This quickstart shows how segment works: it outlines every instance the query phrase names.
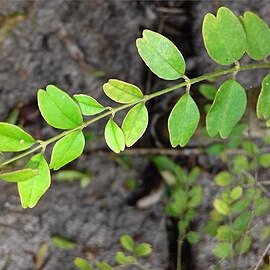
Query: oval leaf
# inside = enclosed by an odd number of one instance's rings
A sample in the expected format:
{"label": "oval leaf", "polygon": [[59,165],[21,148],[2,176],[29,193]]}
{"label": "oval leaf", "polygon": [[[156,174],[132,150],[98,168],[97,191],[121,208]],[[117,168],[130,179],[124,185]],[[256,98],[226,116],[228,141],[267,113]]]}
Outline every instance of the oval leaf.
{"label": "oval leaf", "polygon": [[105,110],[105,107],[103,106],[97,101],[92,97],[87,95],[81,94],[77,94],[79,95],[74,95],[75,100],[77,101],[81,110],[82,114],[88,116],[97,114]]}
{"label": "oval leaf", "polygon": [[243,87],[237,82],[233,80],[228,80],[222,84],[216,94],[215,99],[207,115],[206,120],[206,126],[209,136],[213,137],[219,133],[222,138],[226,138],[230,133],[233,128],[238,122],[242,117],[246,109],[247,101],[246,93]]}
{"label": "oval leaf", "polygon": [[168,121],[168,126],[171,145],[175,147],[178,145],[182,146],[182,147],[186,145],[195,131],[198,125],[200,116],[199,110],[196,104],[192,98],[189,94],[184,94],[175,105],[170,114]]}
{"label": "oval leaf", "polygon": [[73,99],[66,93],[55,86],[51,85],[46,86],[46,91],[40,89],[38,92],[38,103],[39,109],[43,117],[48,124],[56,128],[63,129],[69,129],[77,127],[82,124],[82,116],[79,108]]}
{"label": "oval leaf", "polygon": [[80,270],[94,270],[94,269],[85,259],[77,257],[78,258],[73,259],[75,260],[73,261],[75,266]]}
{"label": "oval leaf", "polygon": [[37,170],[27,169],[21,169],[23,170],[19,170],[7,173],[0,174],[0,178],[5,181],[8,182],[18,182],[25,181],[34,177],[39,174]]}
{"label": "oval leaf", "polygon": [[110,118],[106,125],[105,130],[105,140],[109,148],[116,153],[120,153],[119,152],[124,150],[125,148],[125,141],[124,134],[120,127],[111,119]]}
{"label": "oval leaf", "polygon": [[126,146],[129,147],[133,145],[137,140],[139,140],[144,133],[147,127],[148,123],[148,112],[146,107],[145,104],[141,103],[136,105],[127,113],[127,114],[124,119],[122,125],[122,129],[124,133],[125,141]]}
{"label": "oval leaf", "polygon": [[232,246],[232,244],[227,242],[220,242],[222,243],[218,243],[212,250],[213,254],[218,257],[221,258],[225,258],[229,256],[232,252],[233,251]]}
{"label": "oval leaf", "polygon": [[5,152],[17,152],[25,150],[31,147],[35,142],[34,138],[30,135],[20,128],[14,125],[7,123],[0,122],[0,151]]}
{"label": "oval leaf", "polygon": [[270,55],[270,30],[268,26],[262,19],[252,12],[249,11],[244,13],[244,17],[239,20],[242,22],[244,29],[246,33],[247,42],[247,46],[246,50],[248,54],[252,59],[257,60],[261,60]]}
{"label": "oval leaf", "polygon": [[115,101],[121,103],[130,103],[135,102],[142,99],[143,95],[140,89],[136,86],[126,82],[114,79],[110,79],[108,82],[103,85],[103,89],[105,94],[110,98]]}
{"label": "oval leaf", "polygon": [[181,53],[178,49],[169,39],[158,33],[148,30],[144,30],[142,38],[137,39],[136,44],[139,53],[145,64],[149,67],[151,71],[159,77],[163,79],[170,80],[175,80],[180,78],[184,75],[185,71],[185,62],[183,57]]}
{"label": "oval leaf", "polygon": [[120,240],[122,247],[131,252],[133,252],[135,246],[134,241],[129,235],[122,235],[120,239]]}
{"label": "oval leaf", "polygon": [[212,59],[218,63],[223,65],[227,65],[231,64],[240,59],[243,55],[245,51],[246,45],[246,37],[245,32],[240,22],[233,12],[226,8],[222,7],[218,9],[216,18],[212,13],[208,13],[204,18],[202,29],[203,38],[205,46],[209,55]]}
{"label": "oval leaf", "polygon": [[266,119],[266,120],[270,119],[270,74],[269,74],[263,79],[262,84],[262,88],[260,94],[258,98],[257,107],[257,117],[260,119]]}
{"label": "oval leaf", "polygon": [[25,208],[30,207],[28,208],[33,208],[37,203],[42,196],[47,190],[49,187],[51,182],[50,171],[47,163],[43,155],[39,153],[32,157],[28,163],[27,162],[26,168],[30,168],[36,170],[38,170],[38,175],[28,180],[21,182],[17,183],[19,193],[21,201],[22,207]]}
{"label": "oval leaf", "polygon": [[52,155],[50,164],[50,168],[57,170],[59,169],[70,162],[74,160],[82,154],[85,145],[85,141],[83,133],[80,131],[75,131],[59,140],[54,146],[52,151]]}

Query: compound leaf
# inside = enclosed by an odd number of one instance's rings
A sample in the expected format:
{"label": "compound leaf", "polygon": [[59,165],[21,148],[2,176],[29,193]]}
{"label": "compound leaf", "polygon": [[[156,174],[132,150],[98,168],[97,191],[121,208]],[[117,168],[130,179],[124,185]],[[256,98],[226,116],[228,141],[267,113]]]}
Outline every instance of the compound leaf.
{"label": "compound leaf", "polygon": [[233,80],[228,80],[222,84],[216,94],[215,99],[207,115],[206,120],[206,126],[209,136],[213,137],[219,133],[222,138],[227,138],[234,126],[236,125],[243,115],[245,111],[247,103],[247,99],[245,91],[241,85],[237,82]]}
{"label": "compound leaf", "polygon": [[55,86],[51,85],[48,85],[45,91],[41,89],[38,92],[38,103],[39,109],[43,117],[48,124],[56,128],[63,129],[69,129],[77,127],[81,125],[83,120],[82,121],[82,116],[79,108],[74,100],[66,93]]}
{"label": "compound leaf", "polygon": [[7,123],[0,122],[0,151],[7,152],[17,152],[25,150],[31,147],[35,142],[34,138],[30,135],[20,128],[14,125]]}
{"label": "compound leaf", "polygon": [[87,95],[81,94],[77,94],[79,95],[74,95],[75,100],[77,101],[81,110],[82,114],[88,116],[97,114],[105,110],[105,107],[103,106],[97,101],[92,97]]}
{"label": "compound leaf", "polygon": [[57,170],[59,169],[70,162],[74,160],[82,154],[85,144],[85,140],[82,131],[75,131],[64,137],[57,142],[53,148],[52,153],[51,161],[50,164],[50,168]]}
{"label": "compound leaf", "polygon": [[257,117],[260,119],[270,119],[270,74],[269,74],[263,79],[262,84],[262,88],[260,94],[258,98],[257,105]]}
{"label": "compound leaf", "polygon": [[34,177],[38,174],[38,172],[37,170],[27,169],[21,169],[23,170],[19,170],[7,173],[0,174],[0,178],[5,181],[8,182],[18,182],[25,181]]}
{"label": "compound leaf", "polygon": [[173,43],[169,39],[158,33],[154,32],[150,30],[144,30],[142,38],[137,39],[136,44],[139,53],[145,64],[149,67],[151,71],[159,77],[163,79],[170,80],[175,80],[180,78],[184,75],[185,71],[185,62],[183,57],[181,53]]}
{"label": "compound leaf", "polygon": [[144,133],[147,127],[148,123],[148,112],[146,107],[145,104],[141,103],[136,105],[127,113],[127,114],[124,119],[122,125],[122,129],[124,133],[126,146],[129,147],[133,145]]}
{"label": "compound leaf", "polygon": [[43,155],[39,153],[39,154],[34,155],[27,164],[25,168],[30,168],[34,170],[38,170],[38,175],[28,180],[22,182],[18,182],[17,184],[19,193],[21,199],[21,203],[23,208],[28,208],[26,207],[32,208],[36,205],[39,200],[49,187],[51,182],[50,172],[49,167]]}
{"label": "compound leaf", "polygon": [[232,11],[225,7],[222,7],[218,9],[216,18],[213,14],[209,13],[204,17],[202,29],[203,38],[205,46],[210,57],[215,61],[220,64],[224,65],[228,65],[233,63],[241,58],[245,51],[246,45],[246,37],[245,32],[240,22],[237,18]]}
{"label": "compound leaf", "polygon": [[125,148],[125,139],[124,134],[120,127],[111,119],[109,119],[106,125],[105,130],[105,140],[109,148],[116,153],[120,153],[119,152],[124,150]]}
{"label": "compound leaf", "polygon": [[168,126],[171,145],[175,147],[178,145],[182,146],[182,147],[186,145],[195,131],[197,127],[199,122],[200,114],[199,110],[196,104],[192,98],[189,94],[184,94],[175,105],[172,110],[169,117],[168,122]]}
{"label": "compound leaf", "polygon": [[246,50],[248,54],[252,59],[257,60],[261,60],[270,55],[270,30],[267,24],[258,16],[252,12],[249,11],[244,13],[244,17],[241,17],[240,20],[242,22],[244,29],[246,33],[247,42],[247,46]]}
{"label": "compound leaf", "polygon": [[143,95],[140,89],[136,86],[132,84],[122,81],[114,79],[110,79],[108,82],[103,85],[103,89],[105,94],[110,98],[115,101],[121,103],[130,103],[135,102],[143,98]]}

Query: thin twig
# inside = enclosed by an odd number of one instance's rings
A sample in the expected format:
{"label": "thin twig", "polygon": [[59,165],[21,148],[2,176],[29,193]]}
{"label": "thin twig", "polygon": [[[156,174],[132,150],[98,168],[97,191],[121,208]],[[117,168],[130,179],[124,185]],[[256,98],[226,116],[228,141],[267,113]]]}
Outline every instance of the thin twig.
{"label": "thin twig", "polygon": [[251,269],[253,270],[258,270],[260,265],[263,260],[263,259],[269,250],[270,248],[270,241],[262,255],[261,256],[258,262],[254,268]]}

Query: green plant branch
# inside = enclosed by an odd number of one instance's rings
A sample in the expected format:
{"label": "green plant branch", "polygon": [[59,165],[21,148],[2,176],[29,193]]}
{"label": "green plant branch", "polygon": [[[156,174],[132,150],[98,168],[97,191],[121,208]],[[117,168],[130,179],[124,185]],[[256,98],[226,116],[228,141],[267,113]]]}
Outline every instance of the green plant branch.
{"label": "green plant branch", "polygon": [[173,86],[160,90],[148,95],[146,95],[142,98],[134,102],[122,105],[114,108],[110,108],[105,112],[85,122],[80,126],[63,132],[45,141],[40,141],[38,146],[34,147],[33,148],[10,159],[0,164],[0,169],[7,165],[31,154],[39,150],[40,149],[45,148],[50,144],[78,130],[81,130],[93,123],[110,115],[114,115],[117,112],[126,109],[142,102],[147,102],[147,101],[157,97],[174,91],[184,87],[190,86],[196,83],[226,75],[227,74],[232,74],[238,72],[249,70],[262,69],[270,69],[270,63],[258,63],[256,64],[250,64],[242,66],[238,64],[233,67],[219,71],[209,73],[190,79],[185,79],[185,81],[177,84]]}

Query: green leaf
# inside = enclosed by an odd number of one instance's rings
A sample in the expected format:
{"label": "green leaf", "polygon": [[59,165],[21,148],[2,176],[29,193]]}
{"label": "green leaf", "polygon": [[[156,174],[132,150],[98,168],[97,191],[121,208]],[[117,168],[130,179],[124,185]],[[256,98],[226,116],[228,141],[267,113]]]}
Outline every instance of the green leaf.
{"label": "green leaf", "polygon": [[80,270],[94,270],[93,266],[88,263],[85,259],[77,257],[78,258],[75,258],[73,262],[76,267]]}
{"label": "green leaf", "polygon": [[206,127],[209,135],[212,137],[216,136],[219,132],[221,138],[225,138],[229,135],[233,128],[238,122],[242,117],[246,109],[247,101],[246,93],[242,86],[237,82],[233,80],[226,80],[220,87],[217,93],[214,101],[207,115],[206,120]]}
{"label": "green leaf", "polygon": [[237,155],[232,158],[233,166],[233,171],[238,174],[239,174],[243,171],[248,171],[250,167],[249,166],[249,162],[246,156],[242,155]]}
{"label": "green leaf", "polygon": [[77,127],[81,125],[83,120],[82,121],[82,116],[79,108],[74,100],[66,93],[55,86],[51,85],[48,85],[45,91],[41,89],[38,92],[38,103],[39,109],[43,117],[48,124],[56,128],[63,129],[69,129]]}
{"label": "green leaf", "polygon": [[260,155],[259,160],[260,167],[261,165],[263,168],[267,168],[270,167],[270,153],[268,153]]}
{"label": "green leaf", "polygon": [[243,188],[241,186],[237,186],[233,188],[230,193],[230,197],[232,200],[236,200],[240,198],[241,197],[243,192]]}
{"label": "green leaf", "polygon": [[260,241],[265,241],[270,235],[270,227],[269,225],[265,225],[267,226],[263,226],[261,229],[260,236]]}
{"label": "green leaf", "polygon": [[23,170],[19,170],[11,172],[0,174],[0,178],[5,181],[8,182],[20,182],[28,180],[38,175],[38,171],[37,170],[27,169],[21,169]]}
{"label": "green leaf", "polygon": [[99,270],[113,270],[113,267],[112,267],[106,263],[104,262],[96,262],[96,265]]}
{"label": "green leaf", "polygon": [[173,43],[169,39],[158,33],[148,30],[144,30],[142,38],[137,39],[136,44],[139,53],[145,64],[149,67],[151,71],[159,77],[166,80],[175,80],[180,78],[184,75],[186,66],[184,59],[181,53]]}
{"label": "green leaf", "polygon": [[246,235],[242,240],[237,243],[235,247],[235,251],[240,254],[242,254],[247,253],[250,249],[252,242],[252,237],[250,235]]}
{"label": "green leaf", "polygon": [[206,225],[205,228],[206,233],[213,237],[215,237],[217,233],[217,231],[219,227],[219,223],[213,220],[209,220]]}
{"label": "green leaf", "polygon": [[197,244],[199,242],[200,238],[200,234],[198,232],[194,231],[191,231],[187,233],[186,238],[187,236],[187,241],[191,244]]}
{"label": "green leaf", "polygon": [[257,117],[260,119],[264,119],[268,120],[270,117],[270,74],[269,74],[263,79],[262,84],[262,88],[258,98],[257,105]]}
{"label": "green leaf", "polygon": [[138,101],[142,99],[143,95],[140,89],[136,86],[126,82],[114,79],[110,79],[108,82],[103,85],[103,89],[106,95],[113,100],[120,103],[130,103]]}
{"label": "green leaf", "polygon": [[255,216],[261,216],[265,214],[269,211],[270,206],[270,202],[268,198],[264,197],[263,197],[256,199],[254,202],[254,212]]}
{"label": "green leaf", "polygon": [[215,199],[214,202],[214,207],[220,214],[224,215],[228,215],[230,212],[230,208],[228,204],[228,203],[223,200],[219,199]]}
{"label": "green leaf", "polygon": [[134,251],[135,255],[138,256],[149,256],[152,251],[152,248],[150,244],[148,243],[141,243],[137,245],[136,244]]}
{"label": "green leaf", "polygon": [[213,100],[214,100],[217,90],[213,85],[205,84],[200,84],[199,88],[199,92],[207,99],[212,101]]}
{"label": "green leaf", "polygon": [[240,59],[243,55],[245,51],[246,45],[246,37],[245,32],[240,22],[237,18],[232,11],[225,7],[222,7],[218,9],[216,18],[213,14],[209,13],[204,17],[202,29],[204,43],[208,53],[212,59],[218,63],[223,65],[227,65],[231,64]]}
{"label": "green leaf", "polygon": [[25,150],[31,147],[35,142],[34,138],[20,128],[14,125],[6,123],[0,122],[0,151],[5,152],[17,152]]}
{"label": "green leaf", "polygon": [[119,152],[124,150],[125,148],[125,139],[124,134],[120,127],[111,119],[109,119],[106,125],[105,130],[105,140],[109,148],[116,153],[120,153]]}
{"label": "green leaf", "polygon": [[232,246],[232,244],[227,242],[220,242],[222,243],[218,243],[212,250],[213,254],[217,257],[221,258],[225,258],[229,256],[232,252],[233,251]]}
{"label": "green leaf", "polygon": [[234,235],[232,230],[230,226],[228,225],[224,225],[220,226],[217,230],[217,234],[216,236],[219,241],[228,241],[230,242],[232,238],[233,240]]}
{"label": "green leaf", "polygon": [[26,164],[26,168],[30,168],[34,170],[38,170],[38,175],[28,180],[21,182],[17,183],[19,193],[21,201],[22,207],[25,208],[30,207],[28,208],[33,208],[37,203],[42,196],[47,190],[49,187],[51,183],[51,179],[49,167],[43,155],[39,153],[32,157],[28,163]]}
{"label": "green leaf", "polygon": [[232,213],[236,213],[234,214],[241,213],[243,211],[247,210],[250,204],[250,199],[248,198],[243,198],[233,204],[232,207]]}
{"label": "green leaf", "polygon": [[170,114],[168,121],[168,126],[171,145],[175,147],[178,145],[182,146],[182,147],[186,145],[195,131],[198,125],[200,117],[200,113],[198,108],[196,104],[192,98],[189,94],[184,94],[178,101],[173,108]]}
{"label": "green leaf", "polygon": [[117,252],[117,253],[115,257],[116,262],[121,265],[125,265],[132,264],[137,260],[132,256],[127,256],[122,252]]}
{"label": "green leaf", "polygon": [[55,146],[53,147],[50,165],[50,168],[57,170],[59,169],[70,162],[74,160],[82,154],[85,144],[85,140],[82,131],[74,131],[56,142]]}
{"label": "green leaf", "polygon": [[131,252],[133,252],[135,246],[134,241],[129,235],[122,235],[120,239],[120,240],[122,247]]}
{"label": "green leaf", "polygon": [[246,231],[248,227],[249,223],[251,219],[251,215],[250,211],[246,211],[242,213],[235,219],[235,220],[232,225],[234,230],[242,232]]}
{"label": "green leaf", "polygon": [[228,171],[224,171],[222,172],[221,172],[215,176],[215,182],[218,186],[222,186],[224,187],[230,185],[231,181],[232,181],[232,177],[230,173]]}
{"label": "green leaf", "polygon": [[246,32],[247,46],[246,50],[248,54],[252,59],[257,60],[261,60],[270,55],[270,31],[268,26],[262,19],[252,12],[249,11],[244,13],[244,17],[241,17],[240,20],[242,22],[245,32]]}
{"label": "green leaf", "polygon": [[81,110],[82,114],[88,116],[97,114],[105,110],[106,108],[97,101],[92,97],[87,95],[81,94],[77,94],[79,95],[74,95],[75,100],[77,101]]}
{"label": "green leaf", "polygon": [[56,235],[51,237],[52,243],[55,247],[62,249],[72,249],[76,248],[77,244],[74,242],[66,239],[60,236],[59,236]]}
{"label": "green leaf", "polygon": [[146,106],[142,103],[136,105],[131,109],[129,111],[125,117],[122,124],[122,129],[124,133],[126,146],[129,147],[133,145],[136,141],[140,139],[140,138],[144,133],[147,127],[148,123],[148,112]]}
{"label": "green leaf", "polygon": [[191,188],[191,189],[188,193],[188,195],[190,198],[188,202],[188,206],[192,208],[194,208],[200,205],[202,201],[203,190],[201,186],[200,185],[196,185]]}

